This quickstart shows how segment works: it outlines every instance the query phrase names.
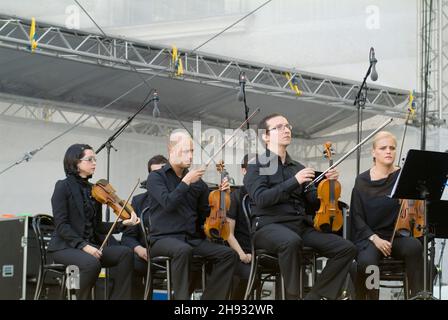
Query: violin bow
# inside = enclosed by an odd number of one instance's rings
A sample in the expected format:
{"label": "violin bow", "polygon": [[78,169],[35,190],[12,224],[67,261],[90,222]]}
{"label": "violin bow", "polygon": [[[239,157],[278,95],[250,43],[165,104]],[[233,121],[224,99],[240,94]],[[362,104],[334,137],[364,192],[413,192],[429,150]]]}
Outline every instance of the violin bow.
{"label": "violin bow", "polygon": [[355,151],[359,148],[373,136],[378,132],[384,128],[386,126],[393,121],[393,118],[390,118],[374,131],[358,144],[355,146],[337,161],[323,172],[306,186],[304,192],[308,192],[310,187],[321,180],[325,175],[328,171],[336,167],[337,166]]}
{"label": "violin bow", "polygon": [[401,144],[399,156],[397,162],[397,166],[400,167],[400,163],[402,160],[401,158],[403,150],[405,140],[410,119],[415,117],[415,111],[414,102],[414,97],[412,92],[410,92],[409,99],[408,112],[405,120],[405,124],[403,134],[401,141]]}
{"label": "violin bow", "polygon": [[140,179],[138,179],[137,182],[132,191],[128,197],[126,201],[122,207],[113,224],[110,229],[99,250],[102,251],[104,247],[111,235],[113,230],[115,227],[117,223],[119,218],[120,218],[123,211],[129,202],[129,201],[136,189],[140,183]]}
{"label": "violin bow", "polygon": [[209,166],[212,161],[214,161],[214,157],[220,153],[223,149],[235,136],[255,115],[260,111],[260,108],[258,108],[235,130],[234,130],[233,134],[224,142],[212,156],[210,156],[209,160],[206,162],[205,167],[206,168]]}

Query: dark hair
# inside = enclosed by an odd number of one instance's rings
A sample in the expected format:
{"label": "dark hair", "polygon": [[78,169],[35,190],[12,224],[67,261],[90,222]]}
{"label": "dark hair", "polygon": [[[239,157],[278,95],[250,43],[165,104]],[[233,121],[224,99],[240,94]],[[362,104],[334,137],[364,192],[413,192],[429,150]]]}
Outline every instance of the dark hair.
{"label": "dark hair", "polygon": [[64,157],[63,163],[64,169],[66,176],[73,175],[79,175],[77,166],[80,161],[80,159],[84,157],[85,153],[85,150],[93,150],[93,149],[90,145],[84,144],[72,144],[67,150]]}
{"label": "dark hair", "polygon": [[162,155],[154,155],[148,162],[148,171],[150,174],[151,170],[151,166],[157,164],[164,164],[168,163],[168,160]]}
{"label": "dark hair", "polygon": [[284,117],[283,115],[278,113],[273,113],[275,114],[271,114],[263,118],[258,124],[258,130],[265,130],[267,134],[268,132],[268,127],[267,122],[271,119],[277,117]]}

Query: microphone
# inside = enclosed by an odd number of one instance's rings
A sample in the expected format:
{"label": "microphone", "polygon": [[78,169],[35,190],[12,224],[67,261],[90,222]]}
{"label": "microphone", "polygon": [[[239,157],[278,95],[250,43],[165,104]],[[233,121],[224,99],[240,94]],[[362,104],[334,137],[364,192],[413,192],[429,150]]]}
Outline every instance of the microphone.
{"label": "microphone", "polygon": [[245,72],[241,71],[239,75],[239,81],[240,89],[237,96],[238,101],[243,101],[245,93],[245,92],[244,88],[246,83],[246,79]]}
{"label": "microphone", "polygon": [[154,106],[152,114],[154,118],[156,118],[160,116],[160,111],[158,107],[158,101],[160,100],[158,94],[158,93],[155,89],[152,98],[152,99]]}
{"label": "microphone", "polygon": [[371,47],[369,56],[370,64],[372,65],[371,76],[371,80],[373,81],[377,81],[378,79],[378,74],[376,70],[376,63],[378,62],[376,58],[375,57],[375,52],[373,47]]}

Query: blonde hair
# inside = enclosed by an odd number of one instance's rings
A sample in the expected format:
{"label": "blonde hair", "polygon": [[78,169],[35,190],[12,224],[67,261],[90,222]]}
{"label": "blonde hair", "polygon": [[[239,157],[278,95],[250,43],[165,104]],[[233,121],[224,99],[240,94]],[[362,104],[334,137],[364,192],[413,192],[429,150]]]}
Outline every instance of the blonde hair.
{"label": "blonde hair", "polygon": [[394,142],[395,146],[397,146],[397,140],[395,136],[391,132],[387,131],[380,131],[374,136],[372,144],[372,149],[375,149],[376,145],[377,145],[378,141],[384,138],[391,138]]}

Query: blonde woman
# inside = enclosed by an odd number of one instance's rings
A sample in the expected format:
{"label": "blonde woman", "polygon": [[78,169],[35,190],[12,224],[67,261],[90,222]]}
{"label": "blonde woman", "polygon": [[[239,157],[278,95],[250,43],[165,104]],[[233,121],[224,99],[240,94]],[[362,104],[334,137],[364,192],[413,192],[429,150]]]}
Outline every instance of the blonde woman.
{"label": "blonde woman", "polygon": [[410,296],[417,294],[422,287],[422,253],[423,249],[420,241],[416,238],[395,236],[393,243],[390,243],[400,206],[398,199],[392,199],[388,197],[398,176],[400,168],[394,165],[396,156],[397,141],[394,135],[386,131],[381,131],[374,138],[372,148],[373,164],[370,169],[362,173],[357,177],[352,193],[350,212],[351,222],[351,239],[358,248],[357,263],[356,294],[358,299],[378,299],[378,290],[366,288],[366,268],[370,265],[378,265],[380,258],[391,256],[405,261],[409,283]]}

